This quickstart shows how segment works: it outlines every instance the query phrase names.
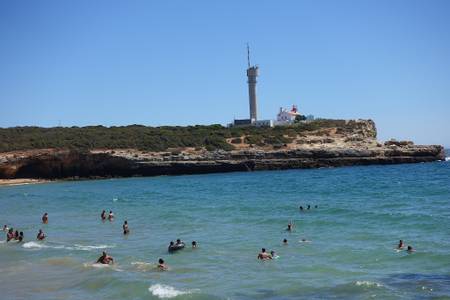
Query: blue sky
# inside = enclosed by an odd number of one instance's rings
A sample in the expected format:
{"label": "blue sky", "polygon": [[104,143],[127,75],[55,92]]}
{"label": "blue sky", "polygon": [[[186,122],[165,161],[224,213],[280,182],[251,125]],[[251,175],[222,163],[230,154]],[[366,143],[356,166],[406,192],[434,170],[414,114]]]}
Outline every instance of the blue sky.
{"label": "blue sky", "polygon": [[382,0],[378,1],[102,1],[4,1],[0,2],[0,127],[23,125],[54,126],[115,125],[139,124],[150,125],[225,124],[235,118],[248,117],[248,98],[246,82],[246,42],[250,43],[252,62],[260,66],[258,86],[258,111],[260,119],[275,118],[278,108],[297,104],[301,112],[327,118],[371,118],[376,122],[380,139],[411,139],[418,143],[438,143],[450,147],[450,1]]}

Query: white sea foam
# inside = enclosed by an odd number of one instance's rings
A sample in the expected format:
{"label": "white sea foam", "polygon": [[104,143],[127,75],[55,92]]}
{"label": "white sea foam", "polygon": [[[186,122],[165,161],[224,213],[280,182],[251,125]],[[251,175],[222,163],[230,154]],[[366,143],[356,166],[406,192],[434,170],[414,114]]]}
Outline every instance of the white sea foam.
{"label": "white sea foam", "polygon": [[113,248],[116,246],[110,245],[82,245],[76,244],[72,246],[67,246],[62,244],[58,245],[51,245],[54,243],[45,244],[32,241],[28,242],[27,242],[22,245],[23,248],[32,249],[40,249],[44,248],[59,249],[71,250],[90,251],[100,249]]}
{"label": "white sea foam", "polygon": [[89,268],[109,268],[110,266],[109,264],[93,263],[84,263],[83,266]]}
{"label": "white sea foam", "polygon": [[125,271],[121,269],[115,264],[110,264],[92,263],[83,263],[83,266],[86,268],[104,269],[110,269],[114,271],[121,272]]}
{"label": "white sea foam", "polygon": [[113,248],[116,246],[110,245],[96,245],[98,246],[92,245],[94,246],[88,245],[83,245],[75,244],[74,247],[70,247],[73,248],[75,250],[89,251],[99,249]]}
{"label": "white sea foam", "polygon": [[191,292],[187,291],[181,291],[177,290],[173,287],[166,285],[158,284],[154,284],[149,287],[149,291],[151,292],[153,296],[156,296],[162,299],[167,298],[171,298],[179,296],[179,295],[188,294]]}
{"label": "white sea foam", "polygon": [[357,281],[354,283],[358,286],[375,287],[382,287],[382,285],[376,282],[366,281]]}
{"label": "white sea foam", "polygon": [[131,262],[131,265],[135,266],[137,270],[144,271],[150,270],[151,269],[155,267],[155,265],[154,263],[142,262],[136,261],[138,262]]}
{"label": "white sea foam", "polygon": [[27,242],[22,245],[23,248],[30,249],[36,249],[47,248],[49,247],[45,245],[40,243],[31,241],[32,242]]}
{"label": "white sea foam", "polygon": [[450,157],[445,157],[445,161],[450,161]]}

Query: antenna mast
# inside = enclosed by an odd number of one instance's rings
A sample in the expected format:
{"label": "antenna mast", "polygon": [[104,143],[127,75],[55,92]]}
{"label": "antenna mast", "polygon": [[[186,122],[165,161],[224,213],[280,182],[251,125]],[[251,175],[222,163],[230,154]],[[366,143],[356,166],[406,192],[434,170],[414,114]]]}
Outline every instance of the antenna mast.
{"label": "antenna mast", "polygon": [[248,64],[248,68],[250,68],[250,54],[249,45],[247,42],[247,52]]}

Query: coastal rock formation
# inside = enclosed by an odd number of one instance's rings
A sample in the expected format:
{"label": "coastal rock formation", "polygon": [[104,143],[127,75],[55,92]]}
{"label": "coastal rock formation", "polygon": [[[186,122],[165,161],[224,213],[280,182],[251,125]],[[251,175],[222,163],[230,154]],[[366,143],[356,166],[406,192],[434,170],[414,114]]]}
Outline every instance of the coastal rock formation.
{"label": "coastal rock formation", "polygon": [[183,147],[168,149],[164,151],[148,151],[126,148],[79,150],[57,149],[53,148],[15,151],[0,153],[0,179],[29,178],[56,179],[70,178],[74,179],[166,175],[193,174],[221,172],[267,170],[350,166],[357,165],[390,164],[429,162],[446,159],[443,147],[438,145],[420,146],[408,141],[388,141],[382,144],[376,140],[376,130],[374,122],[370,120],[345,121],[338,126],[330,126],[293,134],[286,136],[282,144],[279,138],[273,144],[267,136],[261,142],[248,136],[234,137],[225,140],[235,149],[230,151],[220,150],[209,150],[205,147]]}
{"label": "coastal rock formation", "polygon": [[408,146],[406,147],[371,149],[342,149],[336,148],[284,150],[270,151],[250,150],[226,152],[222,151],[206,152],[202,155],[177,155],[167,155],[163,153],[152,158],[144,158],[131,150],[127,150],[128,157],[120,155],[101,152],[91,152],[57,151],[37,151],[15,158],[3,160],[0,164],[0,178],[42,178],[49,179],[72,178],[97,178],[188,174],[241,171],[270,170],[305,168],[333,167],[359,165],[409,163],[428,162],[445,159],[442,146]]}

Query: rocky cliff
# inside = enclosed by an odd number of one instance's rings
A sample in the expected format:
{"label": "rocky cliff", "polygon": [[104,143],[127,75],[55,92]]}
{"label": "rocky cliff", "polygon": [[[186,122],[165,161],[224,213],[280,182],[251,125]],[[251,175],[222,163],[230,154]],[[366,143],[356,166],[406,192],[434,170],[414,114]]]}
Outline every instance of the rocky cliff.
{"label": "rocky cliff", "polygon": [[429,162],[446,159],[443,147],[437,145],[423,146],[406,141],[390,141],[383,143],[377,142],[375,124],[371,121],[358,120],[346,122],[344,126],[321,128],[293,135],[283,144],[264,144],[260,146],[250,143],[246,136],[234,137],[226,140],[235,149],[230,151],[220,150],[209,151],[204,148],[180,147],[157,152],[132,149],[93,149],[89,150],[45,149],[25,150],[0,153],[0,178],[43,178],[47,179],[78,178],[96,178],[142,176],[192,174],[222,172],[330,167],[361,165]]}

